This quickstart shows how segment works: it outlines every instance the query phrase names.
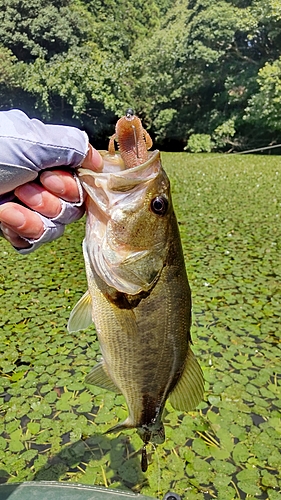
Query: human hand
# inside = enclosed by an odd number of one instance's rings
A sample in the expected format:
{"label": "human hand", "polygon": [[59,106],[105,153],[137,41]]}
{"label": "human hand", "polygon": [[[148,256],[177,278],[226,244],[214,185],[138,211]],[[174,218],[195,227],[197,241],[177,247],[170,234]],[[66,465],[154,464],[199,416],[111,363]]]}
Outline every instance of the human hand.
{"label": "human hand", "polygon": [[[41,173],[40,178],[40,184],[36,182],[30,182],[16,188],[14,192],[16,197],[27,206],[12,202],[8,202],[0,206],[0,222],[3,235],[13,246],[19,249],[28,249],[32,244],[26,240],[38,240],[43,234],[45,229],[44,220],[39,214],[51,219],[54,219],[59,216],[62,210],[62,200],[78,205],[81,198],[81,189],[75,178],[69,172],[62,170],[46,170]],[[90,145],[88,153],[82,164],[83,167],[98,171],[102,169],[102,159],[98,152]],[[82,216],[84,211],[82,207],[72,207],[72,213],[75,208],[75,214],[71,214],[69,222]]]}
{"label": "human hand", "polygon": [[58,216],[61,210],[62,206],[60,198],[70,202],[79,202],[79,196],[78,185],[71,174],[65,171],[50,171],[52,170],[41,173],[40,180],[41,185],[34,182],[28,183],[15,189],[15,194],[18,199],[26,205],[26,207],[14,202],[10,202],[6,203],[0,207],[0,214],[1,228],[4,236],[11,244],[17,248],[26,248],[30,247],[30,243],[22,238],[38,240],[44,232],[44,224],[37,212],[49,218],[54,218]]}

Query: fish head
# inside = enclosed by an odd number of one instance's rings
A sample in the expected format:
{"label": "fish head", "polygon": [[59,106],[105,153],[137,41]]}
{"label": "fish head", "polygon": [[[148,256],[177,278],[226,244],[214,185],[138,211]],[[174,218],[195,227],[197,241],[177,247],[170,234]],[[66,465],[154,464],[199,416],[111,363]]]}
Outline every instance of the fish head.
{"label": "fish head", "polygon": [[[165,440],[165,431],[163,423],[161,417],[162,412],[159,412],[154,419],[152,419],[150,423],[142,424],[137,426],[137,432],[140,437],[145,445],[149,443],[156,444],[162,444]],[[106,433],[116,432],[126,429],[134,428],[135,424],[132,420],[130,414],[126,419],[126,420],[110,428]]]}
{"label": "fish head", "polygon": [[145,163],[129,169],[125,169],[121,158],[116,155],[110,160],[109,155],[104,154],[104,171],[99,173],[79,168],[78,174],[83,186],[88,194],[87,198],[86,249],[89,261],[93,269],[103,281],[120,292],[134,295],[151,289],[159,276],[164,265],[168,250],[168,239],[171,219],[173,212],[169,180],[162,167],[159,151],[148,153],[148,159]]}

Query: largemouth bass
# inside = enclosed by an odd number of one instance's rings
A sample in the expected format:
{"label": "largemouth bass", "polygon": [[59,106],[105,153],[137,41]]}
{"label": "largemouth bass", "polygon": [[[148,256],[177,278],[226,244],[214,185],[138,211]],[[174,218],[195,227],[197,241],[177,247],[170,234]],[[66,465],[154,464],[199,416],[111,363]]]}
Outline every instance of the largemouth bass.
{"label": "largemouth bass", "polygon": [[[159,443],[165,440],[162,415],[167,397],[175,409],[185,411],[193,410],[203,398],[203,378],[201,369],[190,347],[191,303],[191,294],[186,273],[178,226],[172,204],[169,179],[162,168],[159,151],[147,152],[153,142],[133,112],[129,110],[117,123],[115,135],[111,138],[108,152],[102,152],[104,162],[103,171],[99,173],[81,168],[78,175],[87,194],[86,205],[87,209],[86,233],[83,248],[88,285],[88,291],[77,304],[71,314],[68,326],[70,332],[85,328],[94,321],[103,358],[86,377],[86,382],[123,394],[128,407],[128,417],[124,422],[116,425],[114,429],[136,428],[145,445],[149,442]],[[119,152],[115,153],[114,138],[119,142]],[[146,469],[144,452],[142,469]]]}

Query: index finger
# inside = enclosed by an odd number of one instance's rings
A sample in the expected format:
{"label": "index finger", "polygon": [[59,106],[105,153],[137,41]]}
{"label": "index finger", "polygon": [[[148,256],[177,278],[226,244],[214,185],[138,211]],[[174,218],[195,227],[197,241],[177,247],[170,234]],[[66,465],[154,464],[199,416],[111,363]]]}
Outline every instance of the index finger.
{"label": "index finger", "polygon": [[89,149],[87,154],[85,158],[82,163],[82,167],[86,169],[89,169],[97,172],[101,172],[103,167],[103,160],[99,152],[90,144],[89,145]]}

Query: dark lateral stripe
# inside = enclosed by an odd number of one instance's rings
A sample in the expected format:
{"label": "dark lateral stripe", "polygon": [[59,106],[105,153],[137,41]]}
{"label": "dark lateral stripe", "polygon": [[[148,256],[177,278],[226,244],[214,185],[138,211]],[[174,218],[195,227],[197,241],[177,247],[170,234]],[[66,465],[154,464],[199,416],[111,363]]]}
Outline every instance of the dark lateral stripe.
{"label": "dark lateral stripe", "polygon": [[142,397],[142,410],[141,414],[140,425],[148,425],[152,423],[157,417],[158,412],[157,411],[158,406],[159,408],[159,403],[157,399],[152,397],[148,394],[144,394]]}

